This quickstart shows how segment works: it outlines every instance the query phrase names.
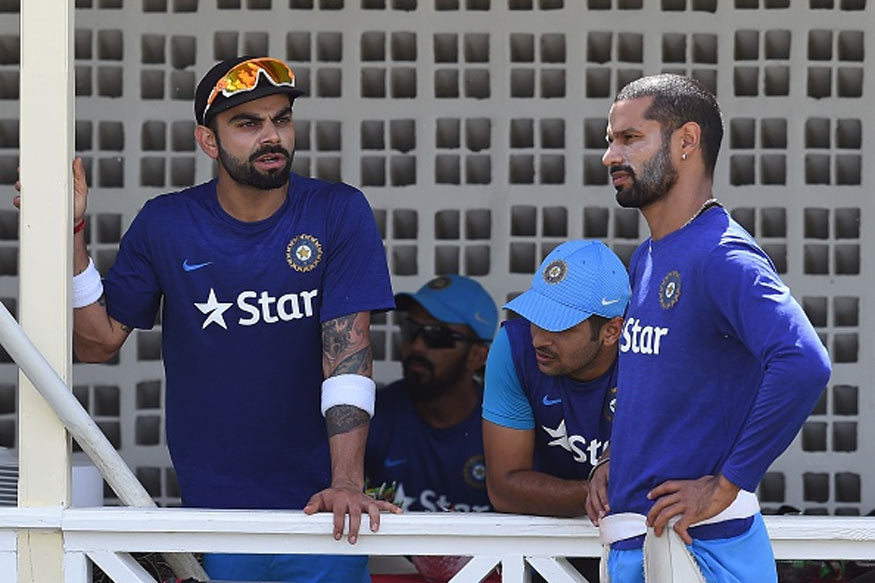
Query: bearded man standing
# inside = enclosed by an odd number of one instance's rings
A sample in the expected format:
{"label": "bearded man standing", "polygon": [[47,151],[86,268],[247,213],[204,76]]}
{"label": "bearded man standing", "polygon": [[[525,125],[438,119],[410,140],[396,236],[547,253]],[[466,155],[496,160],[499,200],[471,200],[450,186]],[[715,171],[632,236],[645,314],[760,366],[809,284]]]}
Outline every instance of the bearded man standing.
{"label": "bearded man standing", "polygon": [[[394,307],[383,248],[369,205],[359,190],[344,184],[332,184],[290,173],[295,141],[292,106],[299,94],[291,68],[276,59],[243,57],[217,63],[200,81],[195,96],[196,139],[202,151],[218,163],[218,179],[148,201],[125,233],[115,262],[103,283],[88,255],[84,235],[87,190],[82,162],[74,162],[74,350],[83,362],[104,362],[115,355],[134,328],[151,329],[161,308],[162,347],[166,378],[166,438],[185,507],[292,509],[334,512],[334,537],[340,540],[348,513],[350,544],[356,541],[363,511],[368,513],[373,531],[379,526],[379,510],[395,508],[363,494],[363,452],[375,394],[369,338],[370,312]],[[369,581],[365,557],[281,555],[206,555],[205,567],[212,579],[344,583]]]}
{"label": "bearded man standing", "polygon": [[600,527],[603,542],[610,546],[603,580],[613,583],[668,582],[766,583],[777,579],[773,554],[754,491],[772,462],[791,442],[815,404],[830,375],[830,360],[812,325],[777,274],[771,259],[716,200],[711,185],[724,128],[715,96],[693,79],[669,74],[637,79],[621,90],[611,108],[603,163],[609,168],[620,206],[640,208],[652,234],[635,252],[629,265],[632,293],[620,340],[617,412],[614,420],[610,459],[595,471],[587,503],[588,514]]}

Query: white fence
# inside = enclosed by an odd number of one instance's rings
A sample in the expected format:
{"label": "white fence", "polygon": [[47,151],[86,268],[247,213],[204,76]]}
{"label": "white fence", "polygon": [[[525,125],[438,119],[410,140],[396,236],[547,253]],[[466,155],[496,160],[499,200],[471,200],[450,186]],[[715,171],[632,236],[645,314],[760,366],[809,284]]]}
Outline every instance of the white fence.
{"label": "white fence", "polygon": [[[100,567],[116,583],[155,583],[154,579],[127,554],[137,552],[216,552],[365,554],[372,556],[429,555],[474,555],[474,559],[452,579],[452,583],[478,583],[500,562],[504,582],[522,583],[528,580],[527,563],[551,583],[581,583],[586,581],[563,560],[568,556],[598,556],[601,550],[596,529],[585,519],[558,519],[500,514],[422,513],[383,516],[380,531],[373,535],[367,527],[367,517],[356,546],[331,537],[332,517],[329,513],[307,516],[295,511],[258,511],[106,508],[92,509],[12,508],[0,510],[0,581],[17,581],[16,559],[17,537],[35,532],[62,531],[65,550],[65,583],[87,583],[88,559]],[[875,518],[843,517],[767,516],[766,521],[777,559],[875,559]]]}

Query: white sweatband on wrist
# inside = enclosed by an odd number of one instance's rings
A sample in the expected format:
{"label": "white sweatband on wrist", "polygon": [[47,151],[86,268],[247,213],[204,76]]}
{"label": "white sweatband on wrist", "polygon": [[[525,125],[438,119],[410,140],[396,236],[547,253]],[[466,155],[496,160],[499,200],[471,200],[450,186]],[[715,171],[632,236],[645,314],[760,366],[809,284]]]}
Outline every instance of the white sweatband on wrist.
{"label": "white sweatband on wrist", "polygon": [[328,378],[322,383],[321,400],[321,411],[324,416],[329,408],[339,405],[351,405],[367,412],[369,416],[373,418],[376,393],[376,384],[370,377],[354,374],[343,374]]}
{"label": "white sweatband on wrist", "polygon": [[72,308],[79,308],[87,306],[95,302],[102,296],[104,291],[101,278],[99,273],[94,265],[93,260],[89,257],[89,263],[86,269],[72,278]]}

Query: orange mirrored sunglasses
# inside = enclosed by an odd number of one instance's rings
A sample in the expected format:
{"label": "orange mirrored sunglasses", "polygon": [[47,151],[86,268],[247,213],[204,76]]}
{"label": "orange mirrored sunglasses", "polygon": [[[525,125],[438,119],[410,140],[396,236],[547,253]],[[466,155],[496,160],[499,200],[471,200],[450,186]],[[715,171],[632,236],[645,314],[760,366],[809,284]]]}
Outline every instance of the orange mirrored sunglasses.
{"label": "orange mirrored sunglasses", "polygon": [[259,82],[259,76],[263,74],[274,86],[295,88],[295,76],[291,69],[282,61],[270,58],[257,58],[241,62],[235,66],[218,81],[212,90],[207,100],[203,115],[206,120],[207,112],[220,93],[227,99],[235,94],[254,90]]}

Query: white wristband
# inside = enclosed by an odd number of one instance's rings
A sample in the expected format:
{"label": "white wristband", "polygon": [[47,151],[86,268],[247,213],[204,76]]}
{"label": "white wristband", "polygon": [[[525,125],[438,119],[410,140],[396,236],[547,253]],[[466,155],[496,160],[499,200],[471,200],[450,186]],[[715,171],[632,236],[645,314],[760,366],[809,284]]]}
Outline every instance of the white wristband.
{"label": "white wristband", "polygon": [[321,411],[324,417],[327,410],[334,406],[341,405],[351,405],[367,412],[369,416],[373,418],[376,393],[376,385],[372,379],[361,375],[353,374],[343,374],[328,378],[322,383],[321,402]]}
{"label": "white wristband", "polygon": [[103,294],[103,287],[101,278],[99,273],[94,265],[93,260],[89,257],[89,263],[87,268],[78,275],[73,276],[72,283],[72,308],[79,308],[87,306],[97,301]]}

